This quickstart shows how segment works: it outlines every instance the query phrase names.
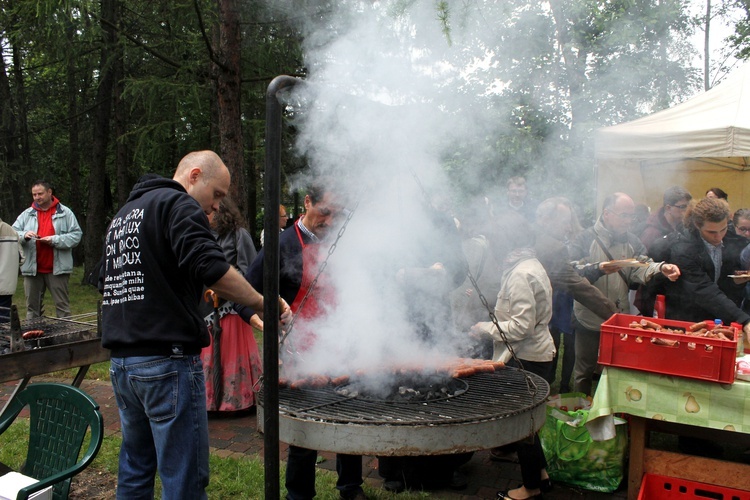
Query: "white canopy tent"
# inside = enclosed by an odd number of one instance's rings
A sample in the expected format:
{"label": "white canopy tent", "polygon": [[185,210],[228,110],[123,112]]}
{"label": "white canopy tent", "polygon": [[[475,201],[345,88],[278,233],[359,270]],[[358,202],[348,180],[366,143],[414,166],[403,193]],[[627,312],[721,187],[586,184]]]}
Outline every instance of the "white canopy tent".
{"label": "white canopy tent", "polygon": [[750,208],[750,64],[746,64],[713,88],[679,105],[627,123],[601,129],[596,133],[597,199],[599,207],[604,197],[616,191],[624,192],[632,196],[636,203],[644,202],[654,209],[661,207],[663,191],[671,185],[681,185],[690,191],[694,198],[702,198],[710,187],[719,187],[728,193],[731,209]]}

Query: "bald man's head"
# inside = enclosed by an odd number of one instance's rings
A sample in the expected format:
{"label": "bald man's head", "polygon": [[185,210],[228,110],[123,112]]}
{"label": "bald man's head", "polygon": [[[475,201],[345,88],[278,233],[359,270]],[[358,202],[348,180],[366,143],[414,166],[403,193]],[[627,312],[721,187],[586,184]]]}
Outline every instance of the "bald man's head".
{"label": "bald man's head", "polygon": [[229,171],[219,156],[211,151],[205,150],[188,153],[180,162],[175,172],[173,179],[182,185],[189,194],[198,201],[207,216],[218,210],[220,201],[227,195],[231,180]]}

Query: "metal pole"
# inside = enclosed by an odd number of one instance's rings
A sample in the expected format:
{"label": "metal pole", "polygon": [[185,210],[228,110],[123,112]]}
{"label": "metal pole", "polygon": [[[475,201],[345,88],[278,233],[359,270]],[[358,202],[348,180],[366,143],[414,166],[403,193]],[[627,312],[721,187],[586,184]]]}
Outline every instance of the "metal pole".
{"label": "metal pole", "polygon": [[279,325],[277,319],[279,315],[279,304],[277,298],[279,294],[279,224],[278,209],[280,202],[280,189],[282,126],[282,107],[278,99],[278,92],[285,88],[296,85],[301,80],[283,75],[275,78],[269,85],[266,95],[266,146],[264,189],[264,251],[265,255],[263,271],[264,307],[263,355],[264,377],[264,449],[265,499],[276,500],[280,498],[280,474],[279,433],[278,358]]}

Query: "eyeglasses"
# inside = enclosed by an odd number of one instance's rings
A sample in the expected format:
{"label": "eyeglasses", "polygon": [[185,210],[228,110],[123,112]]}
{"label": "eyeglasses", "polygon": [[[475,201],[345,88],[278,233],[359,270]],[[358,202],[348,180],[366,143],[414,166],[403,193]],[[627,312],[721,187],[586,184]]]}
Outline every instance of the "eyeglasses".
{"label": "eyeglasses", "polygon": [[750,233],[750,227],[737,227],[736,230],[737,232],[746,233]]}
{"label": "eyeglasses", "polygon": [[687,204],[684,204],[680,205],[669,205],[680,210],[684,210],[686,209],[688,205]]}

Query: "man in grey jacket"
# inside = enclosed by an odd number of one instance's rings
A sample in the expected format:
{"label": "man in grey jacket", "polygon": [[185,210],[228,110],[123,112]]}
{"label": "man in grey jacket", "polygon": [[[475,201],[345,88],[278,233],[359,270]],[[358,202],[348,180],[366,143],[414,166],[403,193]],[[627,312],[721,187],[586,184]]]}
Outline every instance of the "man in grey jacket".
{"label": "man in grey jacket", "polygon": [[17,234],[13,228],[4,221],[0,220],[0,323],[6,323],[9,319],[9,310],[12,303],[12,297],[16,290],[18,277],[19,267],[24,260],[24,253]]}
{"label": "man in grey jacket", "polygon": [[49,290],[56,307],[57,318],[70,316],[68,289],[69,277],[73,269],[72,249],[78,245],[82,237],[82,231],[74,214],[53,195],[50,184],[42,179],[33,183],[31,190],[33,201],[32,205],[20,214],[13,225],[21,241],[27,257],[21,269],[24,280],[24,287],[27,305],[27,319],[43,316],[43,298],[45,291]]}
{"label": "man in grey jacket", "polygon": [[[604,200],[601,215],[595,225],[582,232],[570,246],[570,257],[577,261],[579,269],[588,280],[614,303],[620,313],[628,312],[630,308],[628,295],[631,284],[644,284],[657,274],[662,273],[667,279],[674,281],[680,277],[680,271],[677,266],[663,262],[655,262],[647,256],[645,247],[638,237],[629,231],[635,216],[635,203],[626,193],[615,193]],[[593,373],[597,365],[600,330],[603,318],[576,301],[574,305],[575,327],[575,346],[576,358],[573,376],[575,391],[591,395]],[[636,258],[636,262],[614,264],[609,261],[622,261]]]}

